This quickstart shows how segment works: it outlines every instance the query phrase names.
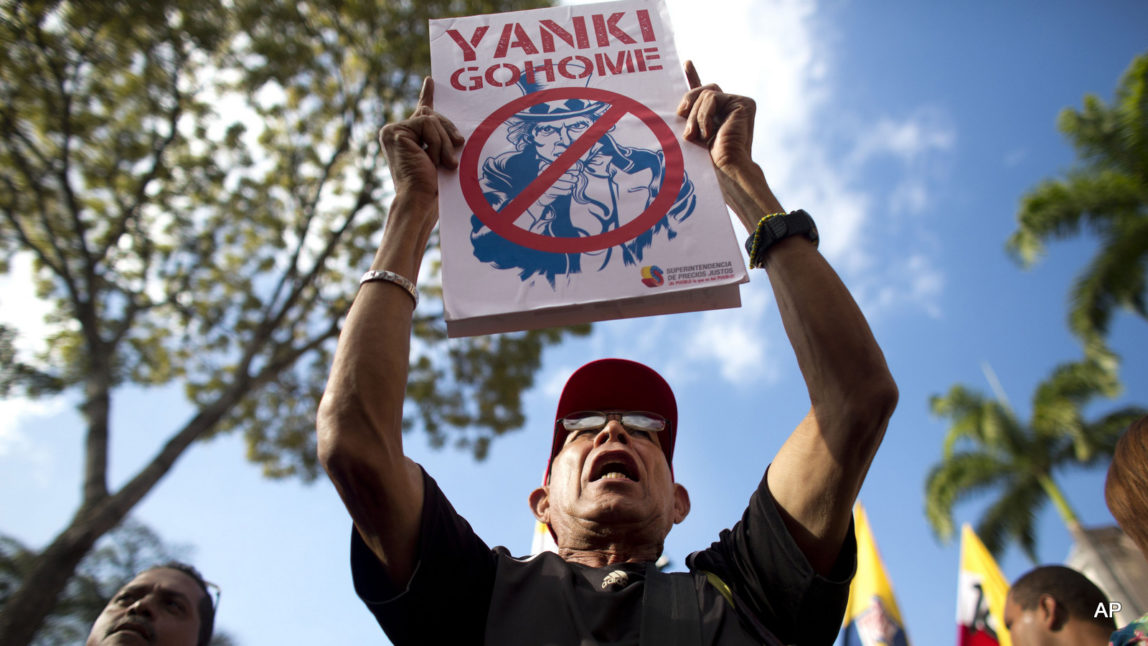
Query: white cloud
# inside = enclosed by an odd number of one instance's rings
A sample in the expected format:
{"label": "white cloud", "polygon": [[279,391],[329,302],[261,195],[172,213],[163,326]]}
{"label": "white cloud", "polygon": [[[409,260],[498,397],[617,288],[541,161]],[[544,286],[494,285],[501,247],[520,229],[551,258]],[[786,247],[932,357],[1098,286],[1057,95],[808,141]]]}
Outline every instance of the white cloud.
{"label": "white cloud", "polygon": [[[16,328],[17,334],[14,344],[19,357],[26,359],[41,349],[49,328],[43,319],[50,309],[50,304],[35,296],[31,258],[26,254],[17,254],[11,260],[8,273],[0,277],[0,291],[4,323]],[[64,408],[64,399],[31,400],[20,398],[0,400],[0,457],[17,456],[22,462],[34,466],[38,472],[51,461],[51,456],[47,450],[36,445],[22,430],[21,426],[31,418],[56,414]]]}
{"label": "white cloud", "polygon": [[1009,151],[1004,157],[1003,162],[1006,167],[1011,168],[1018,166],[1028,157],[1028,151],[1023,148],[1017,148]]}
{"label": "white cloud", "polygon": [[876,280],[854,294],[862,308],[870,318],[906,309],[918,309],[934,319],[942,318],[943,314],[940,303],[945,281],[943,274],[935,265],[930,257],[923,253],[916,253],[887,267]]}
{"label": "white cloud", "polygon": [[848,177],[834,169],[826,160],[826,153],[818,148],[804,153],[805,167],[813,181],[796,183],[796,189],[788,192],[785,204],[790,205],[799,205],[811,213],[818,224],[820,235],[820,250],[837,270],[846,273],[859,273],[865,271],[873,262],[865,240],[866,234],[865,225],[870,219],[871,196],[851,185]]}
{"label": "white cloud", "polygon": [[11,260],[8,274],[0,276],[0,302],[3,312],[3,322],[15,328],[18,333],[15,343],[17,351],[22,354],[35,352],[39,350],[48,331],[48,327],[44,320],[45,316],[50,310],[50,304],[36,297],[33,287],[34,282],[31,259],[28,254],[17,254]]}
{"label": "white cloud", "polygon": [[539,384],[539,390],[548,400],[557,401],[566,382],[578,366],[562,365],[548,371],[545,381]]}
{"label": "white cloud", "polygon": [[807,127],[814,108],[826,99],[822,84],[827,67],[821,48],[815,46],[813,19],[816,3],[800,1],[760,2],[752,0],[731,0],[723,2],[694,2],[690,0],[672,0],[667,4],[674,24],[677,49],[681,59],[694,59],[703,83],[716,82],[726,91],[750,96],[759,101],[756,128],[755,146],[776,141],[782,133]]}
{"label": "white cloud", "polygon": [[891,214],[916,214],[926,212],[932,202],[931,186],[937,181],[936,160],[938,156],[951,150],[956,144],[956,133],[947,116],[941,110],[921,108],[902,118],[882,117],[874,123],[857,126],[853,147],[846,160],[846,169],[856,176],[864,173],[869,165],[891,160],[896,164],[892,182],[893,187],[884,201]]}
{"label": "white cloud", "polygon": [[[771,299],[768,282],[764,280],[758,280],[741,287],[742,307],[736,310],[721,310],[706,312],[700,316],[697,323],[683,335],[684,353],[681,358],[690,363],[716,363],[723,379],[733,385],[746,384],[745,374],[762,375],[762,371],[772,374],[777,372],[769,369],[767,359],[769,347],[764,329],[767,324],[766,315]],[[674,366],[675,372],[688,374],[694,371],[687,366]]]}
{"label": "white cloud", "polygon": [[906,177],[894,188],[889,201],[892,213],[919,213],[924,211],[929,204],[930,200],[928,189],[923,180],[917,177]]}
{"label": "white cloud", "polygon": [[861,164],[873,158],[888,155],[907,163],[917,161],[921,156],[933,151],[946,151],[952,148],[956,140],[956,133],[941,113],[935,110],[920,110],[900,121],[885,116],[870,127],[866,127],[859,136],[850,160],[852,164]]}
{"label": "white cloud", "polygon": [[0,400],[0,459],[12,459],[18,461],[33,474],[33,478],[39,484],[46,484],[52,479],[53,467],[53,456],[48,448],[33,441],[21,427],[33,418],[51,416],[63,411],[66,402],[62,397],[52,399],[35,401],[24,399]]}

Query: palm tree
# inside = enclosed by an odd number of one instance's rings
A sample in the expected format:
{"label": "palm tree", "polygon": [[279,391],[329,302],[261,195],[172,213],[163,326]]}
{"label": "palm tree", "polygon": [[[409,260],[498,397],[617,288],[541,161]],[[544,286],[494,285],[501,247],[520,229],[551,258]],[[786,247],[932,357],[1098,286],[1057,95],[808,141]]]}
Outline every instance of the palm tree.
{"label": "palm tree", "polygon": [[1148,53],[1135,58],[1118,85],[1115,102],[1110,106],[1092,94],[1085,97],[1083,111],[1067,108],[1059,116],[1058,127],[1078,151],[1079,164],[1062,179],[1046,180],[1024,196],[1017,216],[1018,227],[1007,242],[1007,250],[1024,266],[1030,266],[1043,254],[1046,241],[1078,235],[1083,227],[1100,237],[1100,249],[1075,280],[1070,297],[1069,327],[1084,343],[1087,355],[1097,360],[1113,359],[1105,339],[1115,309],[1126,308],[1148,321],[1146,303],[1148,259]]}
{"label": "palm tree", "polygon": [[1097,396],[1113,397],[1121,387],[1114,373],[1101,362],[1089,360],[1059,365],[1050,377],[1038,386],[1033,398],[1032,416],[1028,423],[1021,421],[1003,398],[988,398],[961,385],[954,385],[946,395],[931,397],[932,413],[952,421],[944,442],[942,460],[931,468],[926,480],[926,516],[936,535],[946,541],[954,534],[953,506],[972,495],[996,492],[996,499],[983,514],[975,531],[995,556],[1012,540],[1036,563],[1035,515],[1050,500],[1077,543],[1087,550],[1091,546],[1077,515],[1055,479],[1059,471],[1070,466],[1092,467],[1107,463],[1119,435],[1146,410],[1132,405],[1090,421],[1083,418],[1082,407]]}

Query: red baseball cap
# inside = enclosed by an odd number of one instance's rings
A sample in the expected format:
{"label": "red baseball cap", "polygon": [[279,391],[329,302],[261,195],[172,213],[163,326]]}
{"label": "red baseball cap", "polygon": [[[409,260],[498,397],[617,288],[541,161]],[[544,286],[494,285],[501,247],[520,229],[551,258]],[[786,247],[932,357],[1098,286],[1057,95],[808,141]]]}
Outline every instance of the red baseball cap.
{"label": "red baseball cap", "polygon": [[564,445],[567,433],[557,422],[569,414],[589,410],[627,410],[652,412],[663,416],[668,422],[667,430],[659,434],[660,445],[673,473],[672,461],[677,429],[677,413],[676,400],[670,387],[662,376],[644,364],[619,358],[608,358],[590,362],[577,369],[566,382],[558,402],[551,450],[543,483],[548,482],[552,461]]}

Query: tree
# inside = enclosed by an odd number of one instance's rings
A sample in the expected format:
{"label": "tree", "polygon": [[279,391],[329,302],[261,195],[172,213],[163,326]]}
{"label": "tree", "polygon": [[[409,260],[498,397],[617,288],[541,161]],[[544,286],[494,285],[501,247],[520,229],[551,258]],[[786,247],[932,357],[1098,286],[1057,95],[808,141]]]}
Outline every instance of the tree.
{"label": "tree", "polygon": [[932,413],[952,421],[944,442],[942,460],[931,468],[926,479],[926,516],[936,535],[946,541],[954,534],[953,505],[972,495],[995,492],[995,501],[985,510],[975,530],[992,554],[999,555],[1007,543],[1016,541],[1028,557],[1036,564],[1035,516],[1049,499],[1074,538],[1082,547],[1089,544],[1077,515],[1055,480],[1058,472],[1070,466],[1097,467],[1111,457],[1118,436],[1146,410],[1133,405],[1087,421],[1081,409],[1098,396],[1114,397],[1120,386],[1114,374],[1099,362],[1087,361],[1059,365],[1050,377],[1038,385],[1032,401],[1032,415],[1028,423],[1022,422],[1007,404],[955,384],[946,395],[931,397]]}
{"label": "tree", "polygon": [[[0,192],[0,272],[17,253],[32,257],[37,294],[52,305],[46,349],[34,357],[16,357],[10,328],[0,329],[0,353],[11,360],[0,374],[0,395],[75,393],[86,428],[81,502],[71,521],[37,556],[0,613],[0,644],[27,645],[84,555],[151,490],[192,443],[220,433],[243,433],[250,458],[272,477],[317,475],[312,422],[342,315],[378,241],[389,193],[375,136],[378,126],[410,109],[429,60],[427,18],[533,7],[545,0],[421,0],[417,2],[352,1],[180,0],[86,2],[4,0],[0,10]],[[481,459],[493,438],[522,424],[520,392],[531,385],[543,348],[587,327],[447,341],[439,299],[429,298],[416,314],[409,395],[409,428],[424,430],[436,446],[451,441]],[[110,490],[107,477],[110,402],[123,386],[149,387],[181,383],[195,413],[169,434],[162,449],[118,490]],[[438,297],[433,266],[423,292]]]}
{"label": "tree", "polygon": [[[68,582],[54,611],[49,614],[33,642],[33,646],[70,646],[83,643],[96,619],[109,599],[138,572],[174,560],[186,560],[186,548],[168,545],[151,529],[130,519],[105,535],[93,550],[85,556]],[[0,606],[4,605],[26,575],[37,553],[11,537],[0,535]],[[235,641],[217,627],[210,646],[231,646]]]}
{"label": "tree", "polygon": [[1046,180],[1024,196],[1017,216],[1018,227],[1007,242],[1008,251],[1022,264],[1029,267],[1044,254],[1046,241],[1078,235],[1085,228],[1100,237],[1100,249],[1071,286],[1069,327],[1083,341],[1088,355],[1098,360],[1111,355],[1105,340],[1114,311],[1124,307],[1147,321],[1148,271],[1148,53],[1135,58],[1118,85],[1115,102],[1110,106],[1092,94],[1085,97],[1083,111],[1067,108],[1060,114],[1058,127],[1076,148],[1080,164],[1062,179]]}

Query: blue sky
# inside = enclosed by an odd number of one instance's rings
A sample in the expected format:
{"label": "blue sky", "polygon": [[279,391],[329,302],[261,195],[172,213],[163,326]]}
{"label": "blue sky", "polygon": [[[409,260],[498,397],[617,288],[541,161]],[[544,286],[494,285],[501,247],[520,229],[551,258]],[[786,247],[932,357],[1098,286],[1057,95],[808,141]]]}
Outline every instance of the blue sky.
{"label": "blue sky", "polygon": [[[1073,152],[1055,129],[1056,114],[1091,92],[1109,100],[1119,77],[1135,54],[1148,51],[1148,6],[1141,2],[862,3],[669,0],[680,57],[694,59],[703,79],[759,100],[755,155],[785,207],[807,209],[819,223],[823,251],[841,274],[867,315],[901,389],[901,401],[861,494],[913,644],[953,643],[958,544],[939,544],[923,519],[923,480],[939,456],[945,424],[928,414],[927,399],[959,382],[989,392],[982,366],[990,363],[1014,407],[1026,417],[1033,388],[1056,365],[1081,355],[1065,324],[1066,296],[1072,277],[1095,249],[1090,239],[1053,245],[1043,262],[1026,272],[1003,253],[1020,196],[1037,182],[1071,167]],[[409,436],[406,445],[488,543],[528,551],[532,525],[525,497],[542,477],[554,402],[566,375],[585,360],[617,355],[646,362],[664,373],[677,392],[681,414],[675,474],[691,490],[694,511],[667,541],[667,553],[677,565],[737,518],[767,463],[809,405],[763,273],[755,271],[738,310],[602,323],[593,335],[547,353],[537,386],[526,396],[527,428],[495,443],[483,464],[453,451],[431,451],[422,436]],[[329,483],[268,482],[244,460],[241,440],[224,437],[191,449],[134,514],[170,541],[194,547],[192,559],[223,591],[218,624],[246,646],[305,643],[385,643],[380,630],[352,593],[347,561],[350,521]],[[78,501],[81,425],[71,402],[0,402],[0,529],[35,545],[43,543],[65,524]],[[122,483],[190,413],[175,393],[124,392],[114,405],[113,482]],[[1145,399],[1148,369],[1142,360],[1148,326],[1124,314],[1116,319],[1111,343],[1124,357],[1125,396],[1090,409],[1098,413]],[[1112,523],[1102,497],[1103,472],[1061,473],[1070,500],[1087,525]],[[1041,562],[1062,562],[1070,548],[1067,532],[1050,507],[1039,515]],[[35,308],[16,277],[3,283],[4,317],[34,330]],[[999,562],[1011,580],[1031,567],[1018,551],[1010,549]],[[957,508],[957,521],[975,521],[985,501],[975,499]]]}

